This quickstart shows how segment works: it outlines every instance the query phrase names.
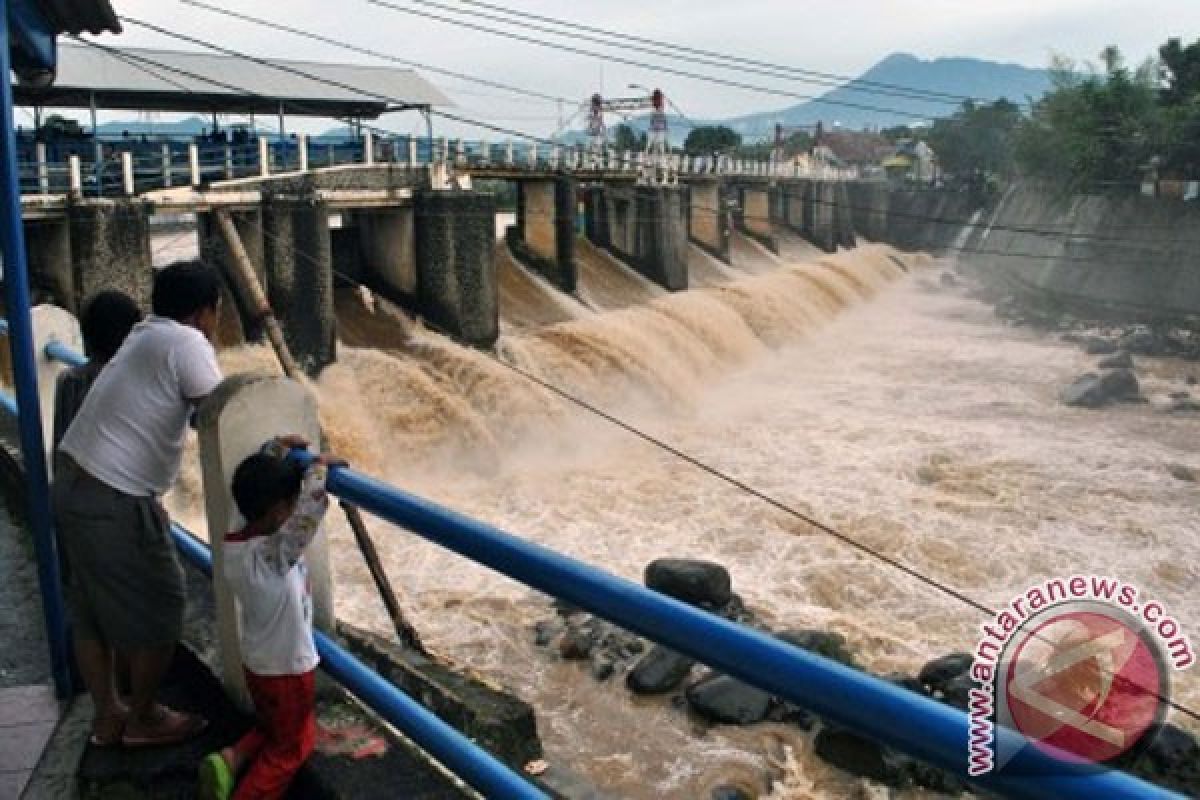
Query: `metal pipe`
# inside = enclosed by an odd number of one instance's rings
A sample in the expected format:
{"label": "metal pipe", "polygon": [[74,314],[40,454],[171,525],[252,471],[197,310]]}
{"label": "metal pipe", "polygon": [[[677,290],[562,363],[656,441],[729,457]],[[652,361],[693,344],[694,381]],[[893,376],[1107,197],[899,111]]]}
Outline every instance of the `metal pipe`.
{"label": "metal pipe", "polygon": [[58,696],[65,699],[71,692],[67,632],[53,527],[34,351],[26,252],[18,181],[9,44],[8,1],[0,0],[0,109],[0,191],[3,197],[3,218],[0,222],[0,246],[3,252],[4,292],[17,406],[28,412],[19,416],[19,436],[27,478],[28,516],[33,537],[52,674]]}
{"label": "metal pipe", "polygon": [[[321,660],[320,668],[350,691],[364,703],[467,783],[489,798],[548,800],[547,795],[370,669],[332,639],[319,631],[314,631],[314,637]],[[212,574],[212,557],[210,548],[176,523],[172,523],[172,535],[182,557],[210,578]]]}
{"label": "metal pipe", "polygon": [[[845,666],[602,571],[344,467],[334,467],[326,483],[330,493],[546,594],[557,597],[766,691],[792,701],[827,719],[963,778],[967,773],[968,718],[962,711],[860,671]],[[1005,740],[1004,750],[1021,752],[1002,770],[971,780],[982,788],[1016,798],[1166,798],[1179,796],[1122,772],[1104,771],[1054,758],[1009,729],[996,728],[997,740]]]}

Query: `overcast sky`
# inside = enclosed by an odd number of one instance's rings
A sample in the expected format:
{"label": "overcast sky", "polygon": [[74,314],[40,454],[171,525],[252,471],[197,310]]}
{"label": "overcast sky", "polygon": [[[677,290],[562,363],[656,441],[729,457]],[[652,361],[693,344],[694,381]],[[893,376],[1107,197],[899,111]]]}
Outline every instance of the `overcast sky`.
{"label": "overcast sky", "polygon": [[[1105,44],[1117,44],[1134,63],[1153,53],[1167,37],[1200,38],[1200,0],[865,0],[817,3],[809,0],[610,0],[568,3],[561,0],[514,0],[521,10],[711,50],[844,75],[857,75],[892,52],[908,52],[921,57],[966,56],[1045,67],[1052,51],[1080,60],[1093,59]],[[699,117],[723,117],[791,105],[786,99],[718,86],[511,41],[370,5],[363,0],[210,0],[217,4],[411,59],[571,98],[582,98],[602,88],[609,95],[639,93],[625,88],[631,83],[662,87],[687,115]],[[117,11],[258,55],[378,64],[368,57],[235,21],[170,0],[111,0]],[[426,75],[454,100],[463,114],[542,134],[555,129],[558,110],[553,103],[503,95],[498,91],[434,75]],[[104,36],[103,41],[129,46],[188,47],[129,24],[119,38]],[[731,77],[818,95],[824,88],[745,75]],[[398,115],[383,123],[391,129],[416,130],[415,121]],[[428,6],[395,0],[396,5],[446,14]],[[628,58],[662,62],[660,57],[624,52]],[[456,0],[436,0],[441,3],[468,9]],[[329,123],[298,127],[321,130]],[[703,71],[713,68],[676,65]]]}

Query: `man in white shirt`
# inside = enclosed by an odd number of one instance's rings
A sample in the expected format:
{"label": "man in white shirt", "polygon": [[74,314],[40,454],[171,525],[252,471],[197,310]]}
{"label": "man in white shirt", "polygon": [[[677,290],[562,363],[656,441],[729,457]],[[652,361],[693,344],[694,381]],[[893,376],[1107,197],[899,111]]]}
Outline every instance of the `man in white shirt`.
{"label": "man in white shirt", "polygon": [[[170,522],[159,500],[175,481],[190,417],[196,405],[215,389],[222,379],[211,340],[216,328],[221,283],[216,271],[197,260],[172,264],[155,275],[151,315],[134,328],[114,358],[102,370],[60,443],[54,492],[55,517],[59,536],[72,571],[68,590],[77,660],[96,707],[92,744],[140,746],[175,743],[198,733],[207,724],[201,716],[173,711],[154,700],[182,631],[185,597],[184,574],[170,535]],[[115,688],[113,664],[115,651],[128,658],[132,695],[126,708]]]}

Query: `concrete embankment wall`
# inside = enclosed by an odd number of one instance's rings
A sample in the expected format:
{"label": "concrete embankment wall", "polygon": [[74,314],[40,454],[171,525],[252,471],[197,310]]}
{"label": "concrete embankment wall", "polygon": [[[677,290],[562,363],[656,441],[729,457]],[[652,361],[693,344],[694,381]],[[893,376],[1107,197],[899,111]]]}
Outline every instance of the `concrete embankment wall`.
{"label": "concrete embankment wall", "polygon": [[962,262],[981,276],[1001,281],[1009,288],[1035,299],[1086,315],[1150,321],[1200,317],[1200,208],[1177,200],[1152,198],[1134,194],[1072,195],[1034,186],[1021,186],[1009,191],[965,240]]}

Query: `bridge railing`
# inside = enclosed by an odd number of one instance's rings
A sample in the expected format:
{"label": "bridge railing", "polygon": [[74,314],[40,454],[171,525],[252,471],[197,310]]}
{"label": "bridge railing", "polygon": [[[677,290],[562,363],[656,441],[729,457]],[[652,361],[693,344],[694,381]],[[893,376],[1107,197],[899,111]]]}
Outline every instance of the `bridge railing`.
{"label": "bridge railing", "polygon": [[[969,719],[963,711],[687,604],[471,518],[346,467],[332,467],[326,484],[329,492],[367,512],[548,595],[566,601],[633,632],[809,710],[826,720],[962,777],[967,774]],[[344,685],[465,780],[497,797],[529,797],[541,794],[382,679],[365,668],[323,635],[318,641],[327,666]],[[1179,796],[1120,771],[1101,771],[1092,766],[1056,758],[1010,729],[996,727],[996,749],[1017,754],[1003,769],[970,780],[981,788],[1004,796],[1023,798],[1175,798]],[[200,542],[178,527],[174,535],[183,555],[210,574],[212,557]],[[45,346],[43,356],[67,364],[83,364],[84,357],[53,341]],[[294,451],[292,457],[307,464],[314,457],[306,451]]]}

